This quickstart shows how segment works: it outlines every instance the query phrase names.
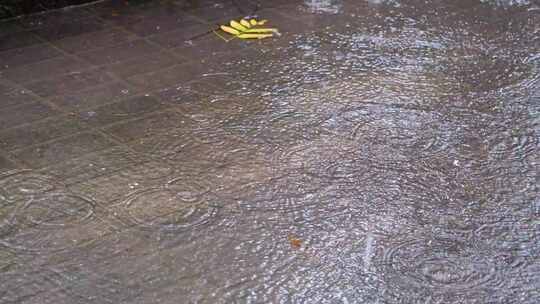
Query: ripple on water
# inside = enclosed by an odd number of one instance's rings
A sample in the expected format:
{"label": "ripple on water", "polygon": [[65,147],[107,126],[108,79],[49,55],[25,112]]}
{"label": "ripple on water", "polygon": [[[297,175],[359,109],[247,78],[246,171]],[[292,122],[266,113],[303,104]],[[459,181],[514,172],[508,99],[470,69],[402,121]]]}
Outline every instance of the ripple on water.
{"label": "ripple on water", "polygon": [[362,143],[366,143],[376,153],[380,153],[381,149],[386,152],[377,156],[378,159],[401,155],[416,158],[428,158],[440,154],[448,152],[454,139],[452,135],[452,124],[441,115],[435,112],[377,104],[379,105],[367,105],[359,109],[358,113],[347,113],[344,119],[355,124],[351,132],[354,139]]}
{"label": "ripple on water", "polygon": [[276,151],[272,155],[272,162],[274,170],[279,174],[300,175],[310,176],[314,178],[330,180],[353,181],[358,183],[368,178],[372,175],[369,164],[365,162],[364,148],[361,146],[349,140],[326,136],[314,141],[300,143],[289,147],[284,147]]}
{"label": "ripple on water", "polygon": [[[0,283],[0,287],[3,291],[0,295],[0,302],[5,303],[22,303],[26,302],[51,303],[77,303],[82,301],[86,303],[121,303],[126,297],[126,290],[133,286],[124,283],[115,276],[103,275],[97,272],[92,268],[85,268],[81,265],[24,265],[15,270],[4,273]],[[134,288],[127,293],[136,293],[140,291]]]}
{"label": "ripple on water", "polygon": [[496,262],[499,267],[504,268],[509,273],[518,274],[533,263],[540,257],[540,232],[538,228],[538,223],[529,217],[524,217],[520,218],[509,218],[480,224],[469,232],[468,236],[471,242],[478,252],[489,252],[497,257]]}
{"label": "ripple on water", "polygon": [[101,234],[105,233],[105,227],[100,227],[100,222],[95,215],[96,202],[84,196],[66,193],[43,193],[24,201],[17,203],[7,218],[7,230],[0,241],[3,245],[16,250],[32,253],[47,252],[54,252],[80,248],[91,244],[98,240]]}
{"label": "ripple on water", "polygon": [[389,286],[395,285],[400,291],[406,293],[409,288],[426,291],[433,295],[460,292],[468,293],[491,288],[501,288],[505,282],[504,271],[499,267],[496,256],[491,256],[482,252],[475,251],[471,245],[462,240],[456,239],[431,238],[423,239],[397,240],[385,250],[379,265],[382,276],[385,276]]}
{"label": "ripple on water", "polygon": [[498,133],[493,137],[488,139],[489,161],[495,164],[498,162],[517,161],[522,161],[527,159],[530,155],[534,155],[537,151],[539,146],[540,138],[534,130],[529,130],[525,128],[518,128],[517,127],[502,133]]}
{"label": "ripple on water", "polygon": [[147,188],[133,193],[121,203],[122,208],[118,214],[128,225],[158,231],[180,231],[190,229],[208,223],[216,216],[218,209],[207,194],[210,188],[202,182],[191,179],[177,178],[170,181],[167,185],[159,187]]}
{"label": "ripple on water", "polygon": [[34,172],[31,170],[13,170],[15,171],[10,171],[0,174],[0,202],[4,201],[11,202],[30,197],[30,196],[54,190],[59,187],[59,183],[51,176]]}

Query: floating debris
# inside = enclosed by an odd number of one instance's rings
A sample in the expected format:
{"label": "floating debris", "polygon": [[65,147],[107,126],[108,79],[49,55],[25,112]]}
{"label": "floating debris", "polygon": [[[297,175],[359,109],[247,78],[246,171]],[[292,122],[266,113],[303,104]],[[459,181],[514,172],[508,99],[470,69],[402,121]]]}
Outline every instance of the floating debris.
{"label": "floating debris", "polygon": [[261,26],[267,23],[267,20],[259,20],[253,19],[247,20],[248,19],[243,19],[239,21],[232,20],[229,22],[229,26],[225,25],[221,25],[220,29],[224,32],[234,36],[228,39],[219,34],[218,32],[214,31],[218,36],[227,42],[235,38],[246,39],[261,39],[273,37],[275,35],[279,35],[279,32],[277,28],[262,28],[256,26]]}
{"label": "floating debris", "polygon": [[295,237],[291,235],[289,235],[288,238],[290,244],[293,249],[300,249],[302,245],[302,240]]}

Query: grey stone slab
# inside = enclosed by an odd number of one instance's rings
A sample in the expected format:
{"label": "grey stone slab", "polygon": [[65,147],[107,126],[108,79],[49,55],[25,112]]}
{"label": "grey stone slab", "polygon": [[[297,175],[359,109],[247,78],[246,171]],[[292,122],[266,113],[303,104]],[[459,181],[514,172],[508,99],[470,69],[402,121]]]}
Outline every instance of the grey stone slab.
{"label": "grey stone slab", "polygon": [[2,172],[11,170],[16,168],[16,165],[11,161],[4,157],[5,156],[0,155],[0,173]]}
{"label": "grey stone slab", "polygon": [[54,41],[68,37],[73,36],[89,33],[101,30],[105,28],[106,26],[102,21],[96,18],[92,18],[74,19],[68,18],[65,20],[60,20],[50,25],[34,28],[32,32],[43,39],[50,41]]}
{"label": "grey stone slab", "polygon": [[55,57],[60,56],[62,53],[53,47],[48,45],[40,44],[29,46],[21,48],[18,48],[0,52],[0,70],[19,66],[34,63],[43,60]]}
{"label": "grey stone slab", "polygon": [[203,74],[212,72],[211,66],[204,62],[190,62],[183,64],[177,65],[170,68],[164,69],[149,73],[135,75],[126,79],[140,89],[153,90],[170,87],[200,78]]}
{"label": "grey stone slab", "polygon": [[121,141],[125,142],[129,142],[146,137],[152,137],[176,128],[184,127],[192,122],[186,117],[178,113],[167,111],[148,115],[122,123],[116,124],[104,130],[105,132],[114,136]]}
{"label": "grey stone slab", "polygon": [[[246,49],[251,44],[249,43],[238,39],[227,42],[225,42],[212,33],[212,34],[191,41],[179,47],[172,50],[174,52],[193,61],[204,60],[202,59],[209,60],[215,59],[215,57],[224,54],[237,54],[237,57],[241,57],[242,51]],[[218,63],[217,59],[215,62]]]}
{"label": "grey stone slab", "polygon": [[4,108],[0,113],[0,130],[2,130],[20,125],[30,123],[42,119],[60,114],[58,111],[45,104],[41,102],[33,102],[26,104]]}
{"label": "grey stone slab", "polygon": [[22,31],[7,31],[1,34],[0,35],[0,50],[6,50],[16,48],[23,47],[35,44],[43,43],[43,40],[33,33],[29,31],[25,31],[21,30]]}
{"label": "grey stone slab", "polygon": [[180,29],[175,30],[164,33],[158,33],[147,38],[148,39],[166,48],[179,47],[189,45],[193,42],[192,41],[209,35],[213,35],[212,30],[217,28],[217,25],[205,24],[198,24],[184,27]]}
{"label": "grey stone slab", "polygon": [[80,71],[75,71],[37,81],[26,84],[24,86],[33,92],[41,96],[47,97],[50,96],[63,94],[67,94],[87,89],[112,82],[113,78],[107,74],[103,70],[95,69],[90,70]]}
{"label": "grey stone slab", "polygon": [[137,154],[122,147],[113,147],[113,148],[91,153],[84,156],[70,159],[47,167],[41,170],[48,174],[52,174],[61,180],[64,184],[68,185],[93,179],[99,176],[108,175],[114,172],[119,171],[127,167],[133,166],[148,160]]}
{"label": "grey stone slab", "polygon": [[85,122],[96,127],[101,127],[124,120],[133,118],[145,113],[156,111],[164,107],[164,105],[157,99],[153,97],[144,95],[135,97],[109,104],[93,109],[84,111],[79,113],[79,117]]}
{"label": "grey stone slab", "polygon": [[94,108],[123,99],[127,98],[137,93],[137,91],[132,87],[126,84],[118,82],[110,82],[87,89],[58,96],[54,96],[50,98],[51,102],[68,111],[76,112],[85,109]]}
{"label": "grey stone slab", "polygon": [[68,22],[73,22],[77,21],[81,19],[87,18],[92,16],[90,12],[81,7],[71,7],[58,10],[53,10],[25,16],[23,16],[17,19],[18,24],[25,28],[30,28],[30,29],[47,27],[54,26]]}
{"label": "grey stone slab", "polygon": [[245,9],[240,9],[234,5],[222,3],[216,3],[213,5],[196,8],[192,10],[189,10],[189,13],[199,18],[208,22],[214,22],[224,20],[238,19],[250,14],[253,10],[249,8]]}
{"label": "grey stone slab", "polygon": [[72,53],[80,53],[102,48],[109,47],[135,40],[139,37],[117,28],[107,28],[105,29],[90,33],[68,37],[64,39],[54,41],[53,44],[64,51]]}
{"label": "grey stone slab", "polygon": [[7,84],[0,84],[0,110],[7,107],[25,104],[36,100],[38,98],[28,90],[20,88]]}
{"label": "grey stone slab", "polygon": [[84,127],[75,119],[71,117],[59,117],[14,128],[4,131],[0,131],[0,148],[8,151],[12,150],[21,149],[48,141],[58,137],[62,137],[71,134],[79,132],[84,130]]}
{"label": "grey stone slab", "polygon": [[118,200],[126,200],[131,194],[148,188],[161,187],[166,185],[168,181],[174,179],[177,175],[178,170],[165,163],[154,161],[150,161],[121,169],[106,175],[99,176],[70,186],[70,190],[79,193],[84,193],[107,205],[118,203]]}
{"label": "grey stone slab", "polygon": [[136,40],[133,41],[114,46],[104,48],[79,54],[79,56],[97,65],[112,64],[128,60],[132,58],[147,55],[159,51],[159,48],[143,40]]}
{"label": "grey stone slab", "polygon": [[33,168],[38,168],[80,157],[88,153],[109,148],[115,145],[114,142],[97,133],[82,133],[66,138],[60,139],[56,141],[50,142],[30,148],[14,151],[13,153],[17,158]]}
{"label": "grey stone slab", "polygon": [[201,22],[181,12],[177,9],[168,13],[163,13],[155,15],[151,14],[142,19],[131,22],[123,25],[127,30],[143,37],[156,34],[163,33],[177,29],[183,29]]}
{"label": "grey stone slab", "polygon": [[89,64],[71,57],[61,56],[55,58],[44,60],[39,62],[18,67],[4,70],[1,74],[8,79],[20,83],[27,83],[36,81],[65,74],[74,73],[78,73],[90,67]]}
{"label": "grey stone slab", "polygon": [[104,66],[103,69],[111,72],[120,77],[125,79],[138,74],[142,74],[152,72],[163,69],[185,62],[185,60],[172,55],[169,53],[164,51],[162,52],[154,52],[146,55],[125,60],[119,63]]}

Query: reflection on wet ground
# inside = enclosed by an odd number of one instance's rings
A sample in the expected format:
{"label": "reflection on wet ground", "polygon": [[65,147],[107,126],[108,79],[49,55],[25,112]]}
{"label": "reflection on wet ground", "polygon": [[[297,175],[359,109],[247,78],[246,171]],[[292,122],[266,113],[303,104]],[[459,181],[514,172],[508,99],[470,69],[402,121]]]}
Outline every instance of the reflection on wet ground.
{"label": "reflection on wet ground", "polygon": [[[505,303],[540,303],[540,198],[538,190],[540,87],[540,4],[533,1],[309,0],[260,2],[207,0],[128,5],[114,1],[8,21],[0,29],[0,303]],[[272,40],[224,42],[206,33],[214,24],[250,13],[254,11],[281,29],[283,36]]]}

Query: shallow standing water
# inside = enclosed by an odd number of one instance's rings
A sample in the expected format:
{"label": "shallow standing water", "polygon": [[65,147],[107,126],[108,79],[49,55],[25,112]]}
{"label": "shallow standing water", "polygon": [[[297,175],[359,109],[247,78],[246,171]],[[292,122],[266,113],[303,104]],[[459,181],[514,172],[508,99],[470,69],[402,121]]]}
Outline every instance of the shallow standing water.
{"label": "shallow standing water", "polygon": [[217,1],[172,1],[168,3],[132,6],[110,2],[6,22],[2,27],[0,91],[0,303],[451,303],[540,303],[540,199],[538,188],[540,105],[540,5],[534,1],[371,1],[307,0],[264,3],[255,13],[282,30],[281,38],[249,42],[225,42],[204,34],[213,24],[251,13],[253,3]]}

